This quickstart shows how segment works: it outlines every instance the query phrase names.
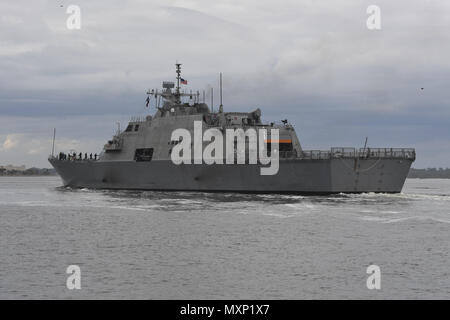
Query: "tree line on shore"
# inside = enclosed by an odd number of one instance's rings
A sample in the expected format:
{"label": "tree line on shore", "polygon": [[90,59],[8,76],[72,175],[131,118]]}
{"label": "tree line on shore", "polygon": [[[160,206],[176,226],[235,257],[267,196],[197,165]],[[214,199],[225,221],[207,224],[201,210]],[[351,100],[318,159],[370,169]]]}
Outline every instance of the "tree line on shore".
{"label": "tree line on shore", "polygon": [[450,168],[433,168],[419,169],[411,168],[409,172],[408,178],[422,178],[420,179],[429,178],[443,178],[450,179]]}
{"label": "tree line on shore", "polygon": [[56,171],[54,169],[44,168],[29,168],[24,170],[10,169],[0,167],[0,176],[45,176],[56,175]]}

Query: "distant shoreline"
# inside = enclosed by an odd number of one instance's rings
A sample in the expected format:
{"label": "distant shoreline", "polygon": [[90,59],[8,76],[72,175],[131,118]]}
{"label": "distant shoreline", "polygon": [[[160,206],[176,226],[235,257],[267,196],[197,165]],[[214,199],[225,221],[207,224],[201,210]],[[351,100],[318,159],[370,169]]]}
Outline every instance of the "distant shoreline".
{"label": "distant shoreline", "polygon": [[408,178],[430,179],[432,178],[449,179],[450,179],[450,168],[433,168],[419,169],[411,168],[408,175]]}
{"label": "distant shoreline", "polygon": [[13,169],[9,169],[4,167],[0,167],[0,176],[9,176],[7,177],[14,176],[55,176],[57,175],[56,171],[52,168],[30,168],[22,170]]}

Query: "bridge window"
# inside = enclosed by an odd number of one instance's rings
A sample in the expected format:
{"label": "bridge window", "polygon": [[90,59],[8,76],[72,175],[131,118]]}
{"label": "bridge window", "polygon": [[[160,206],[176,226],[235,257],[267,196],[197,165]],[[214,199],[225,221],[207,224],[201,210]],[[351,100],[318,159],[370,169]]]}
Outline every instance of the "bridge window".
{"label": "bridge window", "polygon": [[142,148],[140,149],[136,149],[135,154],[135,158],[134,156],[135,161],[150,161],[152,160],[153,152],[154,149],[152,148]]}
{"label": "bridge window", "polygon": [[134,131],[138,131],[139,127],[139,125],[135,125]]}
{"label": "bridge window", "polygon": [[125,132],[129,132],[132,131],[133,127],[131,124],[129,124],[126,129]]}

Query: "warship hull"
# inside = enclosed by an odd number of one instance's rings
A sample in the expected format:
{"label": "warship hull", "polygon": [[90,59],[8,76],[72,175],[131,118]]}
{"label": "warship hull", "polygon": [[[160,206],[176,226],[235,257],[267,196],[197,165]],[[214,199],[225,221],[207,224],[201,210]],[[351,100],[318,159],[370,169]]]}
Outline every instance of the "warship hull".
{"label": "warship hull", "polygon": [[386,193],[397,193],[401,192],[413,159],[391,159],[387,158],[371,159],[352,158],[322,159],[294,159],[280,160],[278,174],[265,176],[260,174],[260,165],[238,164],[223,165],[189,164],[176,165],[170,160],[156,160],[149,162],[123,161],[76,161],[62,161],[51,157],[50,162],[62,179],[64,186],[79,188],[181,191],[267,193],[314,194],[355,193],[371,192]]}

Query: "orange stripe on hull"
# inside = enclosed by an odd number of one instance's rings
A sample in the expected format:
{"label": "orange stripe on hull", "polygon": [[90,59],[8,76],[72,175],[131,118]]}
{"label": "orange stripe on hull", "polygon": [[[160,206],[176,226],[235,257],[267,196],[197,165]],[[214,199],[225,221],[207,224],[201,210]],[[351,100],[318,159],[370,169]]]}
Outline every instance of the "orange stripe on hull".
{"label": "orange stripe on hull", "polygon": [[266,143],[292,143],[292,140],[288,139],[274,140],[272,140],[268,139],[270,140],[265,140]]}

